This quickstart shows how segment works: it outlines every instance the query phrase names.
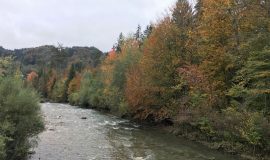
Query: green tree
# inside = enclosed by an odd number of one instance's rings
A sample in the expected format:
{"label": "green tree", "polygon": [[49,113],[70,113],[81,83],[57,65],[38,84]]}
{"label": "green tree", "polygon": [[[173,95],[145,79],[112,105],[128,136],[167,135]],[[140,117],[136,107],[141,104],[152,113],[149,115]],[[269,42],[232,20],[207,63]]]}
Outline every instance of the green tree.
{"label": "green tree", "polygon": [[139,46],[140,49],[143,43],[143,35],[142,30],[140,25],[138,25],[136,32],[135,31],[134,37],[137,42]]}
{"label": "green tree", "polygon": [[247,61],[238,73],[236,77],[236,81],[237,85],[232,88],[229,92],[230,97],[231,96],[235,98],[234,99],[241,103],[245,106],[252,110],[258,110],[263,111],[269,114],[270,112],[270,50],[268,49],[264,49],[266,50],[260,51],[252,52],[249,57]]}
{"label": "green tree", "polygon": [[103,93],[104,89],[104,85],[101,80],[100,75],[100,74],[89,73],[85,73],[82,80],[81,87],[81,88],[78,94],[79,95],[78,98],[79,104],[84,107],[101,108],[107,109],[106,108],[107,106],[105,105],[104,100]]}
{"label": "green tree", "polygon": [[144,38],[145,39],[149,37],[152,32],[154,27],[153,24],[149,24],[151,25],[147,25],[145,30],[143,34]]}
{"label": "green tree", "polygon": [[5,159],[13,160],[22,159],[26,158],[27,153],[31,146],[30,138],[34,137],[43,130],[43,123],[40,112],[39,99],[36,92],[28,88],[25,88],[20,80],[13,78],[8,77],[1,80],[0,85],[0,139],[0,155],[6,156]]}
{"label": "green tree", "polygon": [[116,52],[119,53],[122,51],[121,48],[124,42],[124,37],[122,32],[121,32],[118,38],[116,46]]}
{"label": "green tree", "polygon": [[51,99],[56,102],[64,102],[67,100],[66,97],[67,99],[66,95],[67,97],[66,93],[67,91],[66,86],[67,88],[66,84],[66,80],[64,79],[59,79],[55,81],[50,95],[50,99]]}
{"label": "green tree", "polygon": [[3,76],[10,75],[12,72],[13,70],[14,72],[12,63],[13,62],[13,58],[11,57],[3,57],[5,58],[0,58],[0,77]]}
{"label": "green tree", "polygon": [[176,6],[173,10],[172,15],[172,21],[180,28],[185,29],[189,29],[193,24],[193,12],[192,8],[190,4],[187,0],[178,0],[176,4]]}

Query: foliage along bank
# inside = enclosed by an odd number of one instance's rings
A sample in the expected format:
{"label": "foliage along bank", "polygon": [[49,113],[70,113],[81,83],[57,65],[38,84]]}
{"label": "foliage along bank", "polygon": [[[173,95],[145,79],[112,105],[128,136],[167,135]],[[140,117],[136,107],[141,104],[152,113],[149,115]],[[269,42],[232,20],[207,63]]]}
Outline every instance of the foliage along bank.
{"label": "foliage along bank", "polygon": [[69,103],[81,105],[81,106],[107,109],[120,115],[129,115],[136,119],[157,122],[172,122],[175,127],[174,133],[199,141],[210,142],[213,148],[226,150],[232,153],[245,153],[262,159],[269,156],[270,146],[270,62],[270,31],[270,14],[269,1],[261,1],[203,0],[199,0],[194,10],[186,0],[178,0],[170,14],[161,19],[155,24],[149,25],[143,34],[139,26],[134,36],[125,37],[121,34],[117,43],[114,48],[105,58],[98,67],[84,73],[81,80],[80,87],[69,95]]}
{"label": "foliage along bank", "polygon": [[[39,88],[40,92],[46,97],[55,101],[62,102],[67,101],[72,104],[88,107],[108,110],[122,116],[129,116],[139,120],[159,123],[166,122],[174,125],[176,134],[200,141],[210,142],[212,147],[232,152],[246,153],[261,159],[269,157],[270,149],[270,62],[270,9],[269,0],[241,0],[237,1],[229,0],[198,0],[195,9],[185,0],[178,0],[169,14],[155,23],[148,26],[143,33],[139,25],[134,35],[125,37],[121,33],[114,49],[105,55],[100,55],[98,66],[82,65],[76,62],[67,64],[65,68],[57,70],[53,67],[48,68],[45,72],[36,73],[29,73],[27,79],[28,83]],[[68,51],[59,49],[59,55],[66,55]]]}

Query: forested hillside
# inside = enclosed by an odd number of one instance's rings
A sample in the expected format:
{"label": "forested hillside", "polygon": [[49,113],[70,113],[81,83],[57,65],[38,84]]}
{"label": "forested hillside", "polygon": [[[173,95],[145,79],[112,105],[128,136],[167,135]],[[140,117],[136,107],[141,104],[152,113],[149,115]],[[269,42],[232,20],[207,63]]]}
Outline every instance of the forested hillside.
{"label": "forested hillside", "polygon": [[95,47],[73,47],[69,48],[60,45],[56,47],[54,46],[42,46],[33,48],[29,48],[10,50],[5,49],[2,47],[0,47],[0,56],[3,57],[9,57],[9,56],[13,57],[23,71],[23,74],[26,74],[34,70],[38,70],[46,68],[53,68],[59,70],[63,70],[67,68],[71,63],[80,63],[85,66],[96,67],[100,63],[101,57],[103,53]]}
{"label": "forested hillside", "polygon": [[[12,57],[13,60],[16,66],[16,69],[22,73],[22,77],[27,81],[34,87],[39,91],[43,98],[49,98],[59,102],[61,101],[65,102],[67,98],[65,94],[59,95],[63,93],[57,93],[62,89],[61,86],[63,87],[69,84],[62,84],[69,75],[72,80],[73,76],[78,76],[84,70],[95,68],[100,62],[104,55],[101,51],[94,47],[75,47],[69,48],[59,45],[58,47],[52,46],[42,46],[34,48],[30,48],[11,50],[7,50],[1,47],[0,54],[3,57]],[[75,74],[75,69],[78,73]]]}

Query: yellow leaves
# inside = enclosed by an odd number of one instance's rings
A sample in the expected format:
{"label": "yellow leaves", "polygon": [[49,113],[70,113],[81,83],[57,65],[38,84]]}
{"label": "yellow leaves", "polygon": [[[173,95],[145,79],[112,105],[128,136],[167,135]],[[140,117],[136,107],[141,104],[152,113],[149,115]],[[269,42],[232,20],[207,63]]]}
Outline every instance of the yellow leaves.
{"label": "yellow leaves", "polygon": [[102,79],[105,85],[110,85],[111,81],[112,83],[112,79],[113,77],[112,72],[114,68],[114,66],[112,62],[113,61],[117,60],[116,59],[116,52],[112,52],[111,55],[112,53],[111,58],[109,55],[102,64],[100,70],[101,71],[103,75],[103,79]]}
{"label": "yellow leaves", "polygon": [[[14,77],[16,80],[21,80],[23,75],[19,67],[16,70],[14,74]],[[0,73],[0,74],[2,74]],[[1,71],[0,71],[1,72]]]}
{"label": "yellow leaves", "polygon": [[179,34],[178,29],[171,23],[169,19],[166,19],[160,23],[153,32],[146,43],[144,49],[144,53],[142,59],[141,64],[147,71],[147,72],[151,70],[155,72],[159,72],[159,68],[156,68],[155,65],[159,62],[161,67],[162,67],[162,63],[166,63],[170,65],[171,65],[172,60],[174,65],[180,64],[179,63],[180,54],[173,53],[172,51],[174,51],[180,43],[177,35]]}
{"label": "yellow leaves", "polygon": [[[232,30],[233,30],[232,26],[232,22],[229,14],[228,13],[228,9],[230,5],[229,0],[228,1],[224,0],[205,0],[203,4],[203,13],[202,20],[203,24],[200,24],[199,32],[200,32],[202,37],[208,37],[208,40],[214,41],[211,39],[216,38],[221,39],[222,37],[227,38],[228,38],[233,35],[232,34]],[[220,39],[220,43],[222,43]]]}
{"label": "yellow leaves", "polygon": [[144,52],[141,60],[139,64],[129,72],[127,76],[126,97],[129,104],[132,108],[132,111],[136,113],[138,117],[144,119],[151,115],[157,120],[161,120],[168,117],[169,110],[172,110],[171,102],[176,93],[175,89],[172,87],[176,85],[177,69],[181,64],[181,57],[184,61],[184,59],[186,52],[184,52],[187,43],[186,39],[181,37],[182,35],[181,31],[177,27],[171,20],[168,16],[158,24],[156,26],[154,30],[147,40],[144,45]]}
{"label": "yellow leaves", "polygon": [[138,67],[134,67],[127,75],[127,82],[125,92],[125,96],[127,100],[127,101],[134,111],[135,109],[136,111],[136,107],[140,106],[143,101],[144,97],[147,96],[147,92],[145,92],[146,90],[145,86],[143,86],[142,80],[142,76],[141,71]]}
{"label": "yellow leaves", "polygon": [[0,76],[3,76],[1,75],[6,74],[7,71],[10,66],[11,66],[13,59],[12,57],[3,57],[5,58],[0,58]]}
{"label": "yellow leaves", "polygon": [[138,41],[136,39],[132,38],[127,38],[123,43],[121,48],[121,52],[120,55],[123,55],[128,53],[128,51],[133,50],[131,51],[136,51],[133,53],[136,53],[137,50],[141,48],[139,48],[140,46],[138,45],[140,45]]}

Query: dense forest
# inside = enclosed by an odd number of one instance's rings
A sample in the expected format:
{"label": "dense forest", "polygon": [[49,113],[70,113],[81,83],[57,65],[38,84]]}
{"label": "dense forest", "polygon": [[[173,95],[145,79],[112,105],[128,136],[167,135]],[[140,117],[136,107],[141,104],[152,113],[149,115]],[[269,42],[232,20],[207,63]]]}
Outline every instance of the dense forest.
{"label": "dense forest", "polygon": [[[156,22],[147,26],[143,31],[139,25],[133,35],[126,36],[121,33],[116,44],[110,52],[104,53],[93,47],[77,47],[67,48],[60,45],[58,47],[48,46],[10,51],[0,48],[0,55],[6,59],[11,59],[15,65],[15,71],[21,75],[18,79],[24,79],[23,86],[36,89],[44,100],[48,100],[56,102],[65,102],[87,108],[93,108],[109,111],[122,117],[127,117],[139,121],[173,126],[173,133],[201,142],[215,149],[224,150],[233,154],[244,153],[262,159],[269,157],[270,147],[270,0],[199,0],[194,8],[187,0],[178,0],[171,12]],[[11,82],[8,78],[0,79],[0,92],[2,96],[6,85],[14,86],[14,92],[20,96],[33,96],[32,92],[23,91],[21,81]],[[5,136],[4,132],[7,124],[3,123],[0,127],[0,157],[6,153],[2,151]],[[8,104],[1,96],[0,101],[1,113]],[[13,90],[9,88],[9,93]],[[11,132],[8,128],[7,132]]]}

